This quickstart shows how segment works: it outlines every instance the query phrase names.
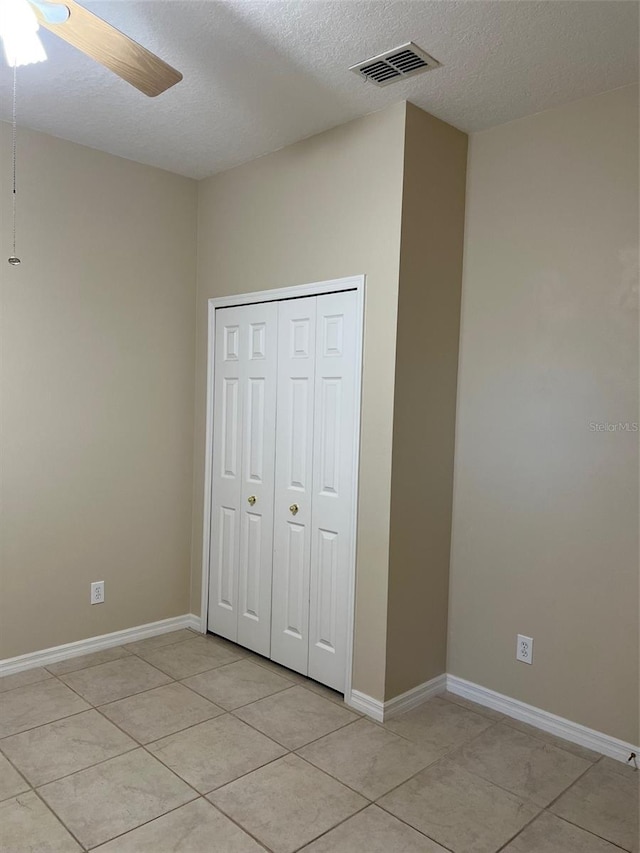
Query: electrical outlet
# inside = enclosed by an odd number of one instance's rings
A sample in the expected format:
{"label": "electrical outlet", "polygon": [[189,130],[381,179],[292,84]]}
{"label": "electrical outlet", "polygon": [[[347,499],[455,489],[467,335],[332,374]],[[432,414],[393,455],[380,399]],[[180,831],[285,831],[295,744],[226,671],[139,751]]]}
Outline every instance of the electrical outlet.
{"label": "electrical outlet", "polygon": [[522,635],[517,635],[517,643],[516,660],[524,663],[531,664],[533,663],[533,645],[534,641],[533,638]]}
{"label": "electrical outlet", "polygon": [[92,605],[96,604],[100,604],[104,602],[104,581],[99,581],[91,583],[90,602]]}

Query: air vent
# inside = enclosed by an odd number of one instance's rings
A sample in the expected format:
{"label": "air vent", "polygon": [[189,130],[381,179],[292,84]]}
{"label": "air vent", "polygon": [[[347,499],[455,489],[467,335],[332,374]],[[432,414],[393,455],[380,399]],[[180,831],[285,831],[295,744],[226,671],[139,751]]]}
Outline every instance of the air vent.
{"label": "air vent", "polygon": [[441,64],[412,42],[405,44],[349,68],[362,77],[379,86],[385,86],[392,83],[439,66]]}

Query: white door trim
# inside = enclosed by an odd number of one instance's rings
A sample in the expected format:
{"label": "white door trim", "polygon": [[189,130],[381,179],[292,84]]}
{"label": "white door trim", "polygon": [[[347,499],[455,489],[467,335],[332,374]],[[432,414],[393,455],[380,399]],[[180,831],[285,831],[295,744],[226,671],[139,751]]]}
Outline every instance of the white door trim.
{"label": "white door trim", "polygon": [[345,702],[350,702],[352,681],[355,615],[355,572],[357,552],[357,526],[361,413],[365,287],[365,274],[345,278],[236,295],[208,299],[208,337],[207,360],[205,468],[203,526],[202,577],[200,620],[200,631],[206,634],[209,585],[209,568],[213,443],[214,363],[215,341],[215,310],[221,308],[270,301],[298,298],[350,290],[356,291],[358,324],[356,350],[356,398],[360,403],[356,409],[354,436],[354,482],[352,555],[350,562],[351,576],[348,586],[349,590],[345,687]]}

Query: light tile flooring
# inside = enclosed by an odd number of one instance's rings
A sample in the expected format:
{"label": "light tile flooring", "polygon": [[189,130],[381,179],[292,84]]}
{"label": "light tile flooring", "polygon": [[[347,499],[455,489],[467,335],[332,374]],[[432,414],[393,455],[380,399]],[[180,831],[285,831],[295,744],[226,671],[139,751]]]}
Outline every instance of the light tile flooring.
{"label": "light tile flooring", "polygon": [[88,849],[111,853],[294,853],[498,853],[612,853],[638,850],[638,776],[631,768],[447,694],[380,726],[346,708],[338,694],[229,643],[183,630],[0,679],[0,850],[4,853],[69,853]]}

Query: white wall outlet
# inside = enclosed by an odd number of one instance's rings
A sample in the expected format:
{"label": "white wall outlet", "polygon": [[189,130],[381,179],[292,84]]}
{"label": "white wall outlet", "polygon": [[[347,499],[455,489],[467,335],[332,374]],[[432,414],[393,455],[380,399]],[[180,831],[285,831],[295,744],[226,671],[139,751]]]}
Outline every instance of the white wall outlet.
{"label": "white wall outlet", "polygon": [[533,664],[533,645],[534,641],[533,638],[522,635],[517,635],[517,646],[516,657],[517,661],[523,662],[529,664]]}
{"label": "white wall outlet", "polygon": [[91,583],[90,602],[92,605],[99,604],[104,602],[104,581],[100,581]]}

